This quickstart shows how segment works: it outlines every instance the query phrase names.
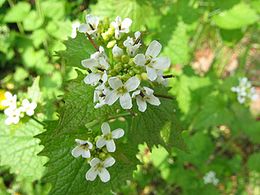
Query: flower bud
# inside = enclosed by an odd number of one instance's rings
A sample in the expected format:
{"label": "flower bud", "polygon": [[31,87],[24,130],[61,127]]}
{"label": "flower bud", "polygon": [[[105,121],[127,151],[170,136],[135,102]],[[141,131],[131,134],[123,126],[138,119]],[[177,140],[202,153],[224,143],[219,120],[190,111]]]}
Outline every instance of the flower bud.
{"label": "flower bud", "polygon": [[103,160],[104,159],[106,158],[106,153],[102,152],[99,154],[99,158]]}
{"label": "flower bud", "polygon": [[116,40],[111,40],[113,41],[109,41],[107,45],[107,48],[111,48],[114,47],[115,43],[116,45]]}
{"label": "flower bud", "polygon": [[128,58],[130,57],[126,55],[122,55],[121,60],[123,63],[128,63],[130,58]]}
{"label": "flower bud", "polygon": [[101,35],[104,40],[104,41],[108,41],[109,39],[110,38],[108,33],[106,32],[102,33]]}

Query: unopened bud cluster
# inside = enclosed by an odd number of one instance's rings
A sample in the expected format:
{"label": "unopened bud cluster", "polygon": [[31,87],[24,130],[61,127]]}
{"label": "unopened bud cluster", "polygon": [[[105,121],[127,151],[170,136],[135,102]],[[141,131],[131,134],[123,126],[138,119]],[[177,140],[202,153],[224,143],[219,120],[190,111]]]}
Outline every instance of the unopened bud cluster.
{"label": "unopened bud cluster", "polygon": [[82,60],[82,65],[87,69],[88,73],[84,80],[85,83],[89,85],[95,86],[94,97],[95,108],[101,107],[104,105],[113,105],[118,99],[123,109],[131,109],[133,105],[132,103],[132,99],[136,100],[139,110],[143,112],[147,109],[147,103],[158,106],[160,102],[159,98],[154,95],[154,90],[150,88],[156,82],[162,84],[166,84],[166,81],[163,77],[163,70],[169,68],[170,64],[169,58],[165,57],[158,57],[158,56],[163,46],[157,41],[152,41],[147,48],[143,45],[141,32],[130,33],[130,28],[133,21],[128,18],[122,19],[118,16],[111,24],[108,19],[100,20],[97,16],[87,15],[86,18],[86,23],[79,26],[79,32],[85,33],[89,40],[93,45],[97,51],[90,56],[90,58]]}

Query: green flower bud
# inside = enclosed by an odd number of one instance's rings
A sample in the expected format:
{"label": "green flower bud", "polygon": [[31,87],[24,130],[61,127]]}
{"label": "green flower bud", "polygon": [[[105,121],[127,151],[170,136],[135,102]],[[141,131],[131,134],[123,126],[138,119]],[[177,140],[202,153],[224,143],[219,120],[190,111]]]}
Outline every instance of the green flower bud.
{"label": "green flower bud", "polygon": [[148,80],[148,78],[147,73],[142,73],[141,75],[141,79],[144,80]]}
{"label": "green flower bud", "polygon": [[111,38],[114,34],[115,29],[114,29],[113,25],[112,27],[110,26],[107,32],[108,32],[108,33]]}
{"label": "green flower bud", "polygon": [[106,158],[106,153],[102,152],[99,154],[99,158],[103,160],[104,159]]}
{"label": "green flower bud", "polygon": [[130,57],[126,55],[122,55],[121,60],[123,63],[128,63],[130,58],[128,58]]}
{"label": "green flower bud", "polygon": [[133,70],[130,70],[129,73],[132,77],[133,76],[136,74]]}
{"label": "green flower bud", "polygon": [[107,45],[107,48],[111,48],[116,44],[116,40],[111,40],[113,41],[109,41]]}
{"label": "green flower bud", "polygon": [[106,32],[104,33],[101,34],[101,35],[104,40],[104,41],[108,41],[109,39],[110,38],[108,33]]}

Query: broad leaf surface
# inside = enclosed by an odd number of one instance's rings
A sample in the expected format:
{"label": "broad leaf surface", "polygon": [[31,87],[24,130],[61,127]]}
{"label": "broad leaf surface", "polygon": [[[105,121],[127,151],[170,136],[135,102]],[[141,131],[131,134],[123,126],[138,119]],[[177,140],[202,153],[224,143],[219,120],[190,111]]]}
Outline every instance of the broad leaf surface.
{"label": "broad leaf surface", "polygon": [[25,179],[33,181],[34,180],[40,179],[43,173],[44,169],[44,164],[47,160],[46,157],[41,157],[36,155],[42,150],[43,147],[39,145],[40,140],[33,137],[43,131],[43,127],[38,123],[32,119],[26,122],[20,122],[19,124],[15,125],[8,126],[4,125],[5,116],[0,114],[0,143],[1,147],[0,154],[0,165],[5,165],[9,167],[12,173],[16,173],[20,179]]}

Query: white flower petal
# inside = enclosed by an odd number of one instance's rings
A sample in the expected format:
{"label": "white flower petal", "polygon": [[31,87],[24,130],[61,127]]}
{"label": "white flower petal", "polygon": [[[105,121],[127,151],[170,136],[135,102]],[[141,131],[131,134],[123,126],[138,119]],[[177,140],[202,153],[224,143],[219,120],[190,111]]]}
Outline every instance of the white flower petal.
{"label": "white flower petal", "polygon": [[139,111],[143,112],[147,109],[147,105],[146,101],[144,101],[141,97],[137,97],[136,100],[138,108]]}
{"label": "white flower petal", "polygon": [[117,139],[121,138],[124,134],[124,130],[120,128],[113,130],[112,133],[112,137],[113,139]]}
{"label": "white flower petal", "polygon": [[142,92],[139,90],[137,90],[132,93],[132,98],[133,98],[140,94]]}
{"label": "white flower petal", "polygon": [[134,34],[135,38],[136,39],[140,38],[141,34],[141,32],[140,31],[136,31]]}
{"label": "white flower petal", "polygon": [[81,63],[83,67],[91,69],[93,71],[96,69],[94,68],[98,66],[98,61],[96,59],[88,58],[90,59],[85,59],[81,61]]}
{"label": "white flower petal", "polygon": [[96,169],[94,168],[90,168],[87,172],[85,176],[86,180],[93,181],[95,180],[98,174],[98,172],[94,170]]}
{"label": "white flower petal", "polygon": [[78,158],[81,154],[82,156],[82,154],[84,150],[79,146],[77,146],[74,148],[73,149],[71,152],[72,156],[75,156],[73,157]]}
{"label": "white flower petal", "polygon": [[96,85],[101,78],[103,76],[99,73],[92,73],[88,74],[84,79],[84,81],[86,84],[95,85]]}
{"label": "white flower petal", "polygon": [[151,42],[148,47],[145,54],[147,56],[153,57],[153,58],[157,57],[160,52],[162,48],[162,45],[157,41],[155,40]]}
{"label": "white flower petal", "polygon": [[133,60],[136,65],[140,66],[144,66],[146,62],[146,59],[144,54],[137,54],[134,58],[134,60]]}
{"label": "white flower petal", "polygon": [[105,57],[100,57],[99,60],[99,67],[106,70],[109,68],[109,65]]}
{"label": "white flower petal", "polygon": [[102,148],[105,144],[106,146],[106,140],[102,137],[101,137],[97,140],[96,145],[98,148]]}
{"label": "white flower petal", "polygon": [[113,139],[106,141],[106,147],[108,152],[115,152],[116,148],[115,143]]}
{"label": "white flower petal", "polygon": [[126,30],[125,31],[127,34],[129,31],[129,27],[131,26],[132,22],[133,21],[129,18],[125,18],[122,22],[121,24],[121,28]]}
{"label": "white flower petal", "polygon": [[109,134],[111,130],[109,124],[107,122],[103,122],[105,123],[102,123],[101,129],[103,134],[104,135]]}
{"label": "white flower petal", "polygon": [[117,44],[113,47],[112,52],[114,57],[119,57],[123,55],[123,49],[121,49],[121,48],[117,46]]}
{"label": "white flower petal", "polygon": [[149,80],[153,81],[157,78],[157,74],[156,70],[147,66],[146,68],[148,79],[149,77]]}
{"label": "white flower petal", "polygon": [[153,105],[158,106],[160,105],[160,102],[159,98],[153,95],[149,96],[149,98],[147,100],[147,102]]}
{"label": "white flower petal", "polygon": [[101,162],[102,161],[98,158],[93,158],[89,163],[91,167],[93,167],[97,165],[97,164]]}
{"label": "white flower petal", "polygon": [[131,97],[129,93],[126,93],[120,96],[120,104],[123,109],[128,109],[132,108],[132,101]]}
{"label": "white flower petal", "polygon": [[75,139],[75,142],[80,145],[84,145],[85,144],[89,142],[84,140],[79,139]]}
{"label": "white flower petal", "polygon": [[130,78],[126,81],[125,86],[128,91],[129,92],[133,91],[138,88],[139,84],[140,86],[140,80],[136,77],[134,76]]}
{"label": "white flower petal", "polygon": [[148,96],[152,95],[154,92],[155,91],[150,88],[144,86],[143,89],[144,87],[145,92]]}
{"label": "white flower petal", "polygon": [[82,33],[86,33],[89,29],[89,25],[85,24],[81,24],[78,29],[78,31]]}
{"label": "white flower petal", "polygon": [[34,110],[32,109],[30,109],[26,111],[26,113],[29,117],[30,116],[34,115]]}
{"label": "white flower petal", "polygon": [[158,57],[160,58],[155,58],[153,61],[153,67],[157,69],[164,70],[162,69],[166,69],[170,67],[170,59],[167,57]]}
{"label": "white flower petal", "polygon": [[115,103],[119,97],[119,96],[115,90],[109,93],[108,94],[105,99],[106,104],[111,105]]}
{"label": "white flower petal", "polygon": [[108,81],[109,84],[112,89],[118,89],[118,88],[123,86],[123,84],[121,80],[119,78],[115,77],[111,77]]}
{"label": "white flower petal", "polygon": [[83,158],[90,158],[91,154],[89,150],[83,150],[82,155]]}
{"label": "white flower petal", "polygon": [[106,171],[108,170],[104,168],[99,172],[98,173],[98,174],[102,182],[104,182],[104,183],[109,181],[110,179],[110,175],[108,171]]}
{"label": "white flower petal", "polygon": [[109,157],[107,158],[106,158],[104,162],[104,166],[105,168],[110,167],[116,162],[114,158],[113,157]]}

